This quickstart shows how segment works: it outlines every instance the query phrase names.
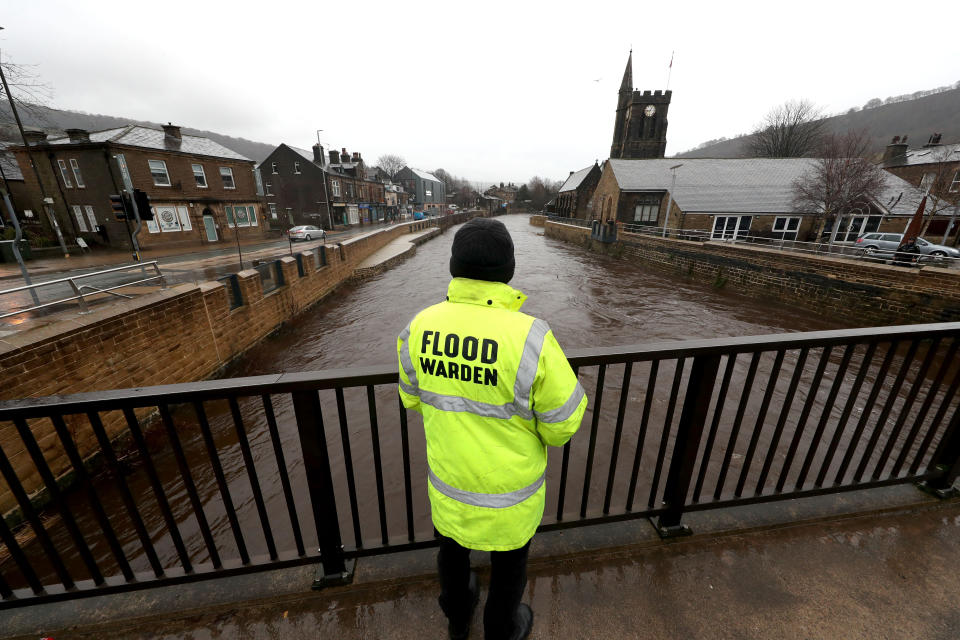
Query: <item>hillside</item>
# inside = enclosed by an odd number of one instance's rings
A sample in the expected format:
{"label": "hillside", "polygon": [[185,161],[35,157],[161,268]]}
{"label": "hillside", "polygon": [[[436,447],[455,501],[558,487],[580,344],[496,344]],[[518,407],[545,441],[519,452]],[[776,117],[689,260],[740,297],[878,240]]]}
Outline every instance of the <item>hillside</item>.
{"label": "hillside", "polygon": [[[851,130],[866,130],[870,138],[872,151],[879,154],[895,135],[908,135],[910,147],[921,147],[933,132],[943,133],[943,142],[952,142],[960,140],[960,88],[947,91],[907,101],[894,103],[826,118],[826,131],[840,133]],[[742,136],[677,154],[676,157],[693,158],[730,158],[745,157],[744,144],[749,136]]]}
{"label": "hillside", "polygon": [[[42,128],[51,134],[59,133],[68,128],[77,128],[96,131],[134,124],[160,128],[161,123],[104,115],[54,109],[45,107],[32,107],[28,110],[19,108],[21,118],[25,126]],[[238,153],[259,163],[276,148],[276,145],[223,135],[215,132],[194,129],[183,126],[183,133],[207,137]],[[0,139],[19,140],[8,104],[4,101],[0,106]]]}

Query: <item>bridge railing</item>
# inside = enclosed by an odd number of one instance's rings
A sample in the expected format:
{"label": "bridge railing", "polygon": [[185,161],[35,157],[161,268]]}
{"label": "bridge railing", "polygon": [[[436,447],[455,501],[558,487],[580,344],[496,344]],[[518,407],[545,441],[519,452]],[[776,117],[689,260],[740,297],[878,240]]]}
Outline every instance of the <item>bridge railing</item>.
{"label": "bridge railing", "polygon": [[[321,567],[317,585],[348,580],[353,559],[436,545],[426,497],[426,454],[418,415],[403,409],[396,394],[396,366],[287,374],[12,401],[0,403],[0,474],[17,504],[21,525],[0,521],[0,608],[309,563]],[[572,352],[568,355],[591,399],[581,430],[565,447],[550,450],[543,531],[649,517],[663,536],[683,534],[685,512],[921,481],[932,491],[948,492],[960,472],[960,323],[951,323],[704,340]],[[30,492],[42,487],[45,507]],[[73,475],[73,489],[63,488],[66,475]]]}

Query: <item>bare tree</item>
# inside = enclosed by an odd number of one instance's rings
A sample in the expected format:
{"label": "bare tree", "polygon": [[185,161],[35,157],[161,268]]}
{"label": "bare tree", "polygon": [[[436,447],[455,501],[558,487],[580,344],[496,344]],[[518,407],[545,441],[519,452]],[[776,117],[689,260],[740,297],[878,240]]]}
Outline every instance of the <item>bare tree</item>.
{"label": "bare tree", "polygon": [[401,156],[393,154],[384,154],[379,157],[377,161],[377,166],[390,176],[391,180],[395,179],[397,174],[407,165],[406,160]]}
{"label": "bare tree", "polygon": [[826,223],[833,226],[837,216],[851,213],[855,208],[867,206],[879,200],[885,184],[885,173],[881,168],[865,159],[869,146],[869,140],[864,132],[853,131],[843,134],[830,134],[824,137],[819,147],[819,158],[812,163],[810,170],[793,183],[793,202],[797,210],[813,212],[818,222],[815,237],[819,237]]}
{"label": "bare tree", "polygon": [[825,123],[821,109],[808,100],[786,101],[770,111],[746,140],[745,145],[750,154],[757,157],[780,158],[808,156],[817,149],[823,136]]}
{"label": "bare tree", "polygon": [[526,185],[529,196],[530,206],[536,211],[543,210],[547,202],[556,196],[562,183],[561,182],[534,176]]}
{"label": "bare tree", "polygon": [[[3,71],[11,91],[12,96],[20,111],[28,113],[35,119],[53,127],[53,124],[46,115],[46,107],[52,97],[52,89],[48,84],[40,80],[34,65],[26,65],[14,63],[7,60],[1,62]],[[0,85],[0,96],[2,96],[2,109],[9,113],[9,107],[5,104],[8,98]]]}

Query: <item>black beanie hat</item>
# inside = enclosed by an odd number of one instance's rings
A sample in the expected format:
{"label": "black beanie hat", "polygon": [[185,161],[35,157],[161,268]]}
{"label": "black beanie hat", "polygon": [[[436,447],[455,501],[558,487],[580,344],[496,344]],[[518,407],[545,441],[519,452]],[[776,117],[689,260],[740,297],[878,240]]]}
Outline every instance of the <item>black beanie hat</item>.
{"label": "black beanie hat", "polygon": [[450,264],[450,272],[452,276],[480,280],[507,283],[513,278],[515,266],[514,248],[511,236],[502,222],[487,218],[474,218],[469,221],[456,233],[452,245]]}

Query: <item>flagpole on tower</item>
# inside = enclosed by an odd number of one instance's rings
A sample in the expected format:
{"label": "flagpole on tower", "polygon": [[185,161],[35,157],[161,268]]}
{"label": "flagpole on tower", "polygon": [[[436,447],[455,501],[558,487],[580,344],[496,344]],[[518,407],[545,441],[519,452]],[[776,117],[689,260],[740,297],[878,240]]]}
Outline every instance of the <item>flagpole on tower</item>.
{"label": "flagpole on tower", "polygon": [[675,52],[671,51],[671,58],[668,69],[668,78],[667,82],[666,89],[669,90],[670,83],[672,72],[672,66]]}

